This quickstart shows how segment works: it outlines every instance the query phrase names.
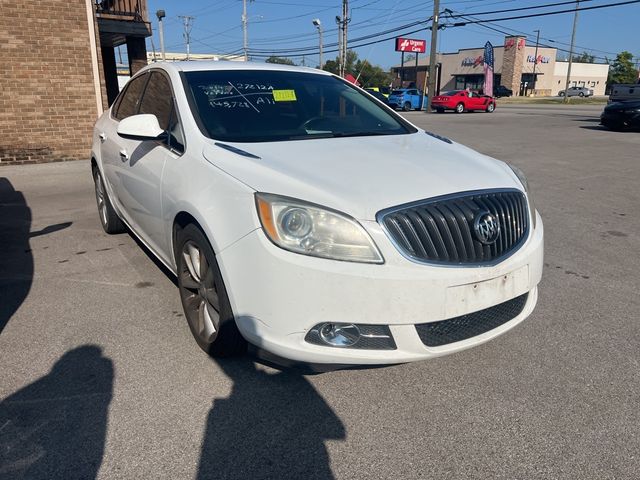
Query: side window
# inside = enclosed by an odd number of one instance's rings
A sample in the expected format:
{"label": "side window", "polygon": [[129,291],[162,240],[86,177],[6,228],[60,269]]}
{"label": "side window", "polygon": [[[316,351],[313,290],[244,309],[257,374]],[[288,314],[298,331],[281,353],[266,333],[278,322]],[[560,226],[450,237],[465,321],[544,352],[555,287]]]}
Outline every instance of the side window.
{"label": "side window", "polygon": [[141,93],[149,75],[143,74],[130,81],[117,105],[114,113],[114,117],[119,120],[121,120],[130,116],[137,114],[138,107]]}
{"label": "side window", "polygon": [[150,78],[140,105],[139,114],[154,114],[158,119],[160,127],[164,130],[168,130],[172,107],[172,92],[168,81],[164,75],[157,72],[153,72]]}
{"label": "side window", "polygon": [[139,113],[144,114],[153,114],[157,117],[160,127],[168,133],[166,141],[168,146],[179,152],[184,152],[184,143],[182,129],[179,122],[169,81],[164,74],[157,72],[153,72],[146,87],[140,106]]}

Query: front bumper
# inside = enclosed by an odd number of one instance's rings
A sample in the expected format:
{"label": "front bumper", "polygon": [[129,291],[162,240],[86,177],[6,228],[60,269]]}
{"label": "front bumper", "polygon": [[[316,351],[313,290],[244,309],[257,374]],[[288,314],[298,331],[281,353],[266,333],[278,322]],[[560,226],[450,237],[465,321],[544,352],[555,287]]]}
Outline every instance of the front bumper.
{"label": "front bumper", "polygon": [[[385,258],[385,265],[374,265],[334,261],[295,254],[274,246],[259,229],[218,254],[219,263],[239,329],[249,342],[278,356],[299,362],[325,364],[390,364],[420,360],[451,353],[477,345],[497,336],[516,326],[532,312],[537,300],[537,285],[541,279],[543,264],[543,225],[538,215],[537,226],[520,249],[501,263],[488,267],[434,266],[414,263],[401,255],[376,222],[361,222],[369,232]],[[528,297],[521,314],[494,329],[464,340],[436,347],[426,347],[419,338],[415,325],[454,317],[477,311],[514,298],[528,292]],[[397,350],[366,350],[313,345],[304,340],[306,334],[315,325],[322,322],[334,322],[389,325]]]}

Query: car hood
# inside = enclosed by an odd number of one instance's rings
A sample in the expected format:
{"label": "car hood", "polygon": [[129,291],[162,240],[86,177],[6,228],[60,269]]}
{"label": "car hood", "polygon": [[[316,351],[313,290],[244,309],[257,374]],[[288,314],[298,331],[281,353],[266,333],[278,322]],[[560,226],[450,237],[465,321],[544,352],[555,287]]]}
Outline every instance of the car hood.
{"label": "car hood", "polygon": [[375,220],[376,213],[383,209],[414,201],[457,192],[495,188],[522,188],[516,176],[506,164],[476,152],[459,144],[450,144],[419,131],[415,134],[321,139],[262,143],[224,143],[229,146],[260,158],[254,158],[220,147],[212,140],[205,145],[203,153],[206,160],[257,191],[288,196],[336,209],[362,220]]}

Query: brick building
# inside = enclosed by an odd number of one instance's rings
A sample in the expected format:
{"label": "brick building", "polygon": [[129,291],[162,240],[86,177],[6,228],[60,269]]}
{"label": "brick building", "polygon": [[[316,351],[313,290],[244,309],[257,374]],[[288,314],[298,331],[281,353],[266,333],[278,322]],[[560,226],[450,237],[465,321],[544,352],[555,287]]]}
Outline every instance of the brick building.
{"label": "brick building", "polygon": [[90,150],[91,132],[94,121],[118,94],[114,47],[126,44],[131,72],[135,72],[146,64],[145,38],[151,35],[145,0],[50,0],[46,3],[15,0],[1,0],[0,6],[0,164],[33,163],[87,158]]}

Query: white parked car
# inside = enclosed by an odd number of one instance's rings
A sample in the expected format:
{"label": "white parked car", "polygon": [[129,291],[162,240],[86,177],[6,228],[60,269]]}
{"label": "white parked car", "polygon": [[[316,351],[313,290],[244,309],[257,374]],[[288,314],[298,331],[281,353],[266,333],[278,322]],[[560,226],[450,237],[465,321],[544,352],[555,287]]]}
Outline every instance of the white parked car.
{"label": "white parked car", "polygon": [[225,62],[189,62],[150,64],[130,80],[113,105],[95,124],[91,161],[100,218],[106,233],[123,232],[125,225],[176,275],[186,318],[197,343],[212,356],[225,356],[243,352],[248,342],[280,358],[309,363],[340,364],[387,364],[420,360],[465,349],[502,334],[524,320],[534,309],[543,266],[543,223],[534,208],[524,175],[517,169],[413,125],[362,90],[325,71],[268,64]]}

